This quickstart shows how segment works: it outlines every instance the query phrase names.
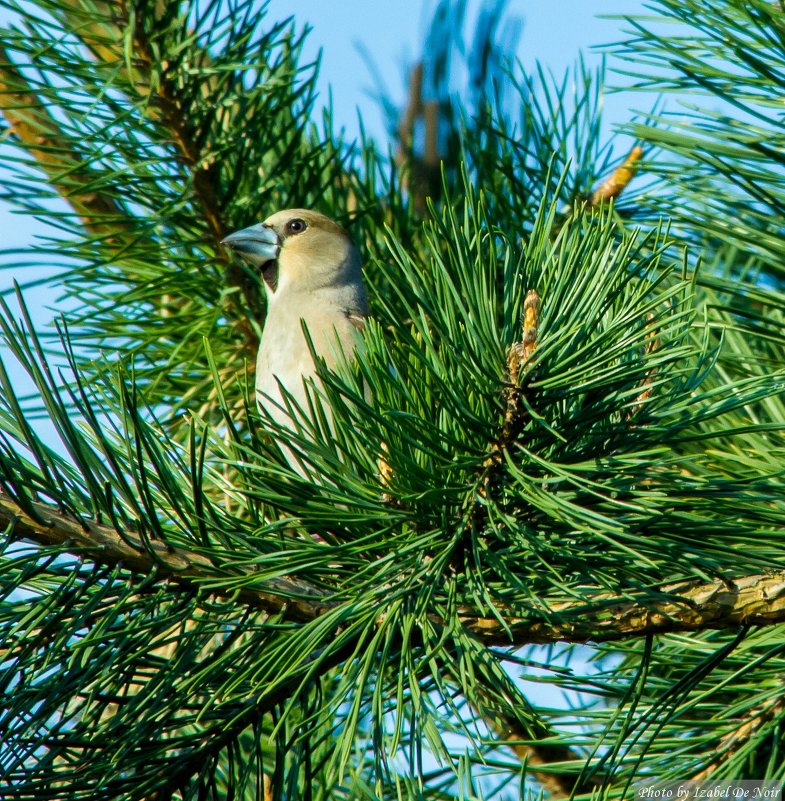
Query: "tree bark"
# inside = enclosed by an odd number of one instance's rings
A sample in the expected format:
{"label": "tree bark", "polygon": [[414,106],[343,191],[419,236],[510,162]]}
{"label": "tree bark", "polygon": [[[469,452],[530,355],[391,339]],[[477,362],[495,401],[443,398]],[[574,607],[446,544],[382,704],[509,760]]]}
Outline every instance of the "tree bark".
{"label": "tree bark", "polygon": [[[662,633],[737,628],[746,625],[768,625],[785,622],[785,571],[709,581],[687,580],[662,586],[637,599],[620,598],[605,592],[587,596],[585,601],[571,600],[550,605],[547,621],[508,615],[504,626],[495,618],[487,618],[466,607],[458,609],[460,623],[486,645],[513,646],[559,642],[581,643],[611,641]],[[211,593],[222,594],[221,579],[231,577],[221,567],[203,554],[157,541],[146,542],[129,531],[121,535],[110,526],[77,519],[49,505],[25,500],[24,509],[6,494],[0,493],[0,528],[13,527],[15,535],[45,545],[64,545],[100,563],[124,565],[133,571],[148,573],[156,569],[162,578],[192,589],[201,587]],[[276,613],[284,612],[291,620],[310,621],[340,605],[328,597],[324,591],[296,578],[266,578],[239,591],[232,584],[223,591],[242,602]]]}

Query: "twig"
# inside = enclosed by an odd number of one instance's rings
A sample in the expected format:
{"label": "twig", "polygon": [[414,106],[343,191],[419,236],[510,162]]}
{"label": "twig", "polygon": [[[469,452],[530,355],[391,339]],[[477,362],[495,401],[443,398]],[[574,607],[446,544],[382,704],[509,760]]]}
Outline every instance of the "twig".
{"label": "twig", "polygon": [[[239,288],[247,308],[246,313],[234,314],[234,323],[240,331],[242,340],[248,353],[255,354],[258,347],[258,336],[248,317],[261,318],[261,302],[257,285],[251,282],[236,260],[229,257],[220,243],[228,231],[216,190],[218,184],[219,166],[215,159],[205,160],[195,138],[190,119],[179,99],[177,78],[164,69],[160,74],[155,100],[176,147],[192,177],[194,191],[214,243],[216,252],[222,260],[228,261],[226,279],[230,286]],[[134,37],[137,49],[138,62],[151,71],[156,59],[141,25],[137,24]],[[235,304],[231,293],[227,293],[225,303]],[[209,62],[209,55],[201,54],[204,61]]]}
{"label": "twig", "polygon": [[[127,237],[126,211],[110,196],[94,191],[84,193],[83,187],[96,185],[96,176],[91,170],[79,166],[84,160],[74,149],[69,139],[62,136],[58,125],[30,84],[11,60],[6,50],[0,46],[0,103],[4,115],[20,146],[33,157],[51,184],[72,207],[88,231],[104,235],[120,246]],[[154,102],[145,104],[145,113],[165,125],[192,178],[194,191],[215,246],[216,257],[228,264],[226,278],[229,286],[238,287],[247,307],[230,315],[239,331],[244,351],[255,354],[258,338],[248,316],[261,317],[261,304],[256,287],[219,243],[228,231],[216,193],[218,165],[202,158],[187,115],[178,100],[176,78],[163,69]],[[124,5],[100,3],[97,7],[108,20],[100,27],[99,36],[95,26],[80,26],[79,35],[99,63],[114,64],[124,61],[121,25],[127,24]],[[149,83],[142,73],[150,70],[155,61],[140,25],[136,25],[134,40],[137,50],[133,75],[129,79],[135,91],[142,95],[149,94]],[[163,298],[162,315],[169,316],[172,306],[171,298]],[[226,293],[226,304],[235,304],[235,293]],[[209,54],[201,54],[206,63],[209,59]]]}
{"label": "twig", "polygon": [[[548,611],[548,620],[534,621],[508,617],[506,621],[509,628],[508,644],[547,643],[562,641],[579,643],[612,641],[671,632],[736,629],[743,625],[771,625],[785,621],[785,570],[774,573],[748,575],[731,580],[717,579],[713,581],[689,580],[663,586],[640,599],[622,600],[607,593],[587,596],[584,602],[569,601],[551,605]],[[485,642],[500,644],[504,642],[499,621],[492,618],[472,617],[466,609],[458,609],[461,623]]]}
{"label": "twig", "polygon": [[[418,215],[424,215],[426,208],[426,197],[437,194],[439,186],[439,170],[440,156],[438,150],[438,138],[441,108],[438,100],[423,100],[422,92],[424,69],[423,63],[419,62],[411,70],[409,81],[409,92],[406,106],[397,129],[398,145],[396,160],[399,167],[403,168],[402,183],[409,189],[413,206]],[[414,148],[414,129],[421,116],[424,124],[424,145],[422,157],[417,155]]]}
{"label": "twig", "polygon": [[[504,415],[498,439],[492,444],[489,455],[483,462],[484,472],[478,494],[483,498],[489,497],[497,488],[505,453],[520,432],[525,422],[525,417],[520,410],[520,399],[522,390],[520,372],[534,353],[537,343],[540,308],[540,297],[536,290],[529,290],[525,297],[521,341],[511,345],[507,355],[507,369],[506,384],[503,392],[504,408]],[[477,504],[471,523],[475,529],[481,526],[487,507],[483,504]]]}
{"label": "twig", "polygon": [[[742,625],[769,625],[785,622],[785,571],[709,581],[692,580],[666,585],[630,601],[606,592],[550,605],[545,619],[520,618],[508,607],[497,605],[506,615],[504,626],[495,618],[482,617],[469,607],[458,608],[458,622],[486,645],[515,646],[533,643],[573,642],[578,643],[612,641],[658,633],[734,629]],[[307,582],[289,578],[267,578],[238,591],[233,585],[222,592],[219,581],[228,574],[204,555],[179,547],[168,547],[157,540],[146,543],[127,532],[122,539],[109,525],[78,521],[45,503],[29,502],[34,517],[24,511],[8,496],[0,492],[0,529],[13,524],[16,536],[44,544],[72,545],[74,550],[104,564],[123,564],[130,569],[148,574],[155,568],[163,578],[191,589],[203,586],[212,593],[230,595],[240,602],[285,615],[292,620],[309,621],[337,608],[341,604]],[[446,622],[434,613],[429,616],[437,626]]]}
{"label": "twig", "polygon": [[767,723],[785,712],[785,697],[780,696],[763,706],[751,711],[744,722],[737,728],[725,735],[715,749],[715,758],[702,770],[691,778],[690,782],[699,782],[709,780],[721,766]]}
{"label": "twig", "polygon": [[[34,516],[25,512],[6,494],[0,492],[0,530],[12,524],[16,535],[46,545],[72,545],[75,552],[84,553],[98,562],[106,564],[120,564],[132,571],[149,574],[151,570],[158,570],[163,578],[191,588],[226,575],[217,564],[201,554],[181,547],[172,547],[159,540],[145,540],[127,531],[121,536],[109,526],[88,521],[79,521],[48,505],[32,501],[28,503]],[[264,581],[264,587],[222,591],[214,590],[218,594],[235,594],[241,602],[276,612],[284,611],[294,620],[310,620],[335,607],[335,603],[324,600],[324,592],[308,584],[286,579],[276,578]]]}
{"label": "twig", "polygon": [[550,798],[562,798],[576,795],[591,794],[594,789],[603,783],[599,778],[592,778],[576,783],[578,777],[566,771],[557,773],[553,768],[547,771],[536,770],[538,767],[551,766],[558,763],[585,763],[585,758],[572,750],[568,746],[543,742],[532,742],[533,738],[544,741],[553,738],[554,734],[544,723],[533,733],[525,731],[517,720],[487,707],[478,705],[477,711],[503,744],[514,752],[517,757],[531,769],[538,782],[546,788]]}
{"label": "twig", "polygon": [[23,147],[35,160],[51,184],[72,207],[79,216],[86,228],[100,234],[123,232],[120,222],[126,213],[113,198],[93,191],[84,192],[83,187],[93,185],[96,179],[93,172],[86,167],[74,168],[83,160],[60,135],[59,126],[35,91],[30,86],[22,74],[12,63],[5,48],[0,44],[0,104],[11,131]]}

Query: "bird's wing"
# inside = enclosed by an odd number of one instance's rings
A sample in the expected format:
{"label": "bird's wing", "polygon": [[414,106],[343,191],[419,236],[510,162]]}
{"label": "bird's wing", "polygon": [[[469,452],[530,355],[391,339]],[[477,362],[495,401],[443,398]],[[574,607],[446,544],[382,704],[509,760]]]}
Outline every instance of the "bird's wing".
{"label": "bird's wing", "polygon": [[354,328],[360,332],[363,332],[365,328],[367,319],[367,315],[355,310],[346,310],[345,315]]}

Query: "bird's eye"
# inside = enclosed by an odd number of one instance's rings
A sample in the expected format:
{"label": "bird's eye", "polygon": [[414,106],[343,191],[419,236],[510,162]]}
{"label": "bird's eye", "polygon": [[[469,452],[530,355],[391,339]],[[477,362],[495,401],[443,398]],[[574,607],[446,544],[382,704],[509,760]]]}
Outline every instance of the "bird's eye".
{"label": "bird's eye", "polygon": [[302,232],[306,230],[307,226],[304,220],[297,218],[289,220],[286,224],[286,234],[297,234]]}

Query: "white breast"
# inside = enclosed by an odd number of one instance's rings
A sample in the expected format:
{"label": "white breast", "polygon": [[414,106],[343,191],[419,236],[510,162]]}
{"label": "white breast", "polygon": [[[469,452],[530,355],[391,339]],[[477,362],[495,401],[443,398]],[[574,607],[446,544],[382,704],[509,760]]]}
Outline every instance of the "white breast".
{"label": "white breast", "polygon": [[315,352],[333,367],[343,357],[350,356],[358,343],[359,333],[348,315],[349,309],[335,297],[323,297],[324,293],[319,293],[315,298],[312,292],[308,297],[295,298],[290,296],[287,303],[281,303],[278,297],[270,304],[257,358],[256,377],[257,403],[264,414],[268,414],[277,422],[288,425],[291,421],[281,387],[295,400],[306,413],[308,409],[305,383],[308,379],[318,388],[319,384],[313,359],[302,328],[305,321]]}

